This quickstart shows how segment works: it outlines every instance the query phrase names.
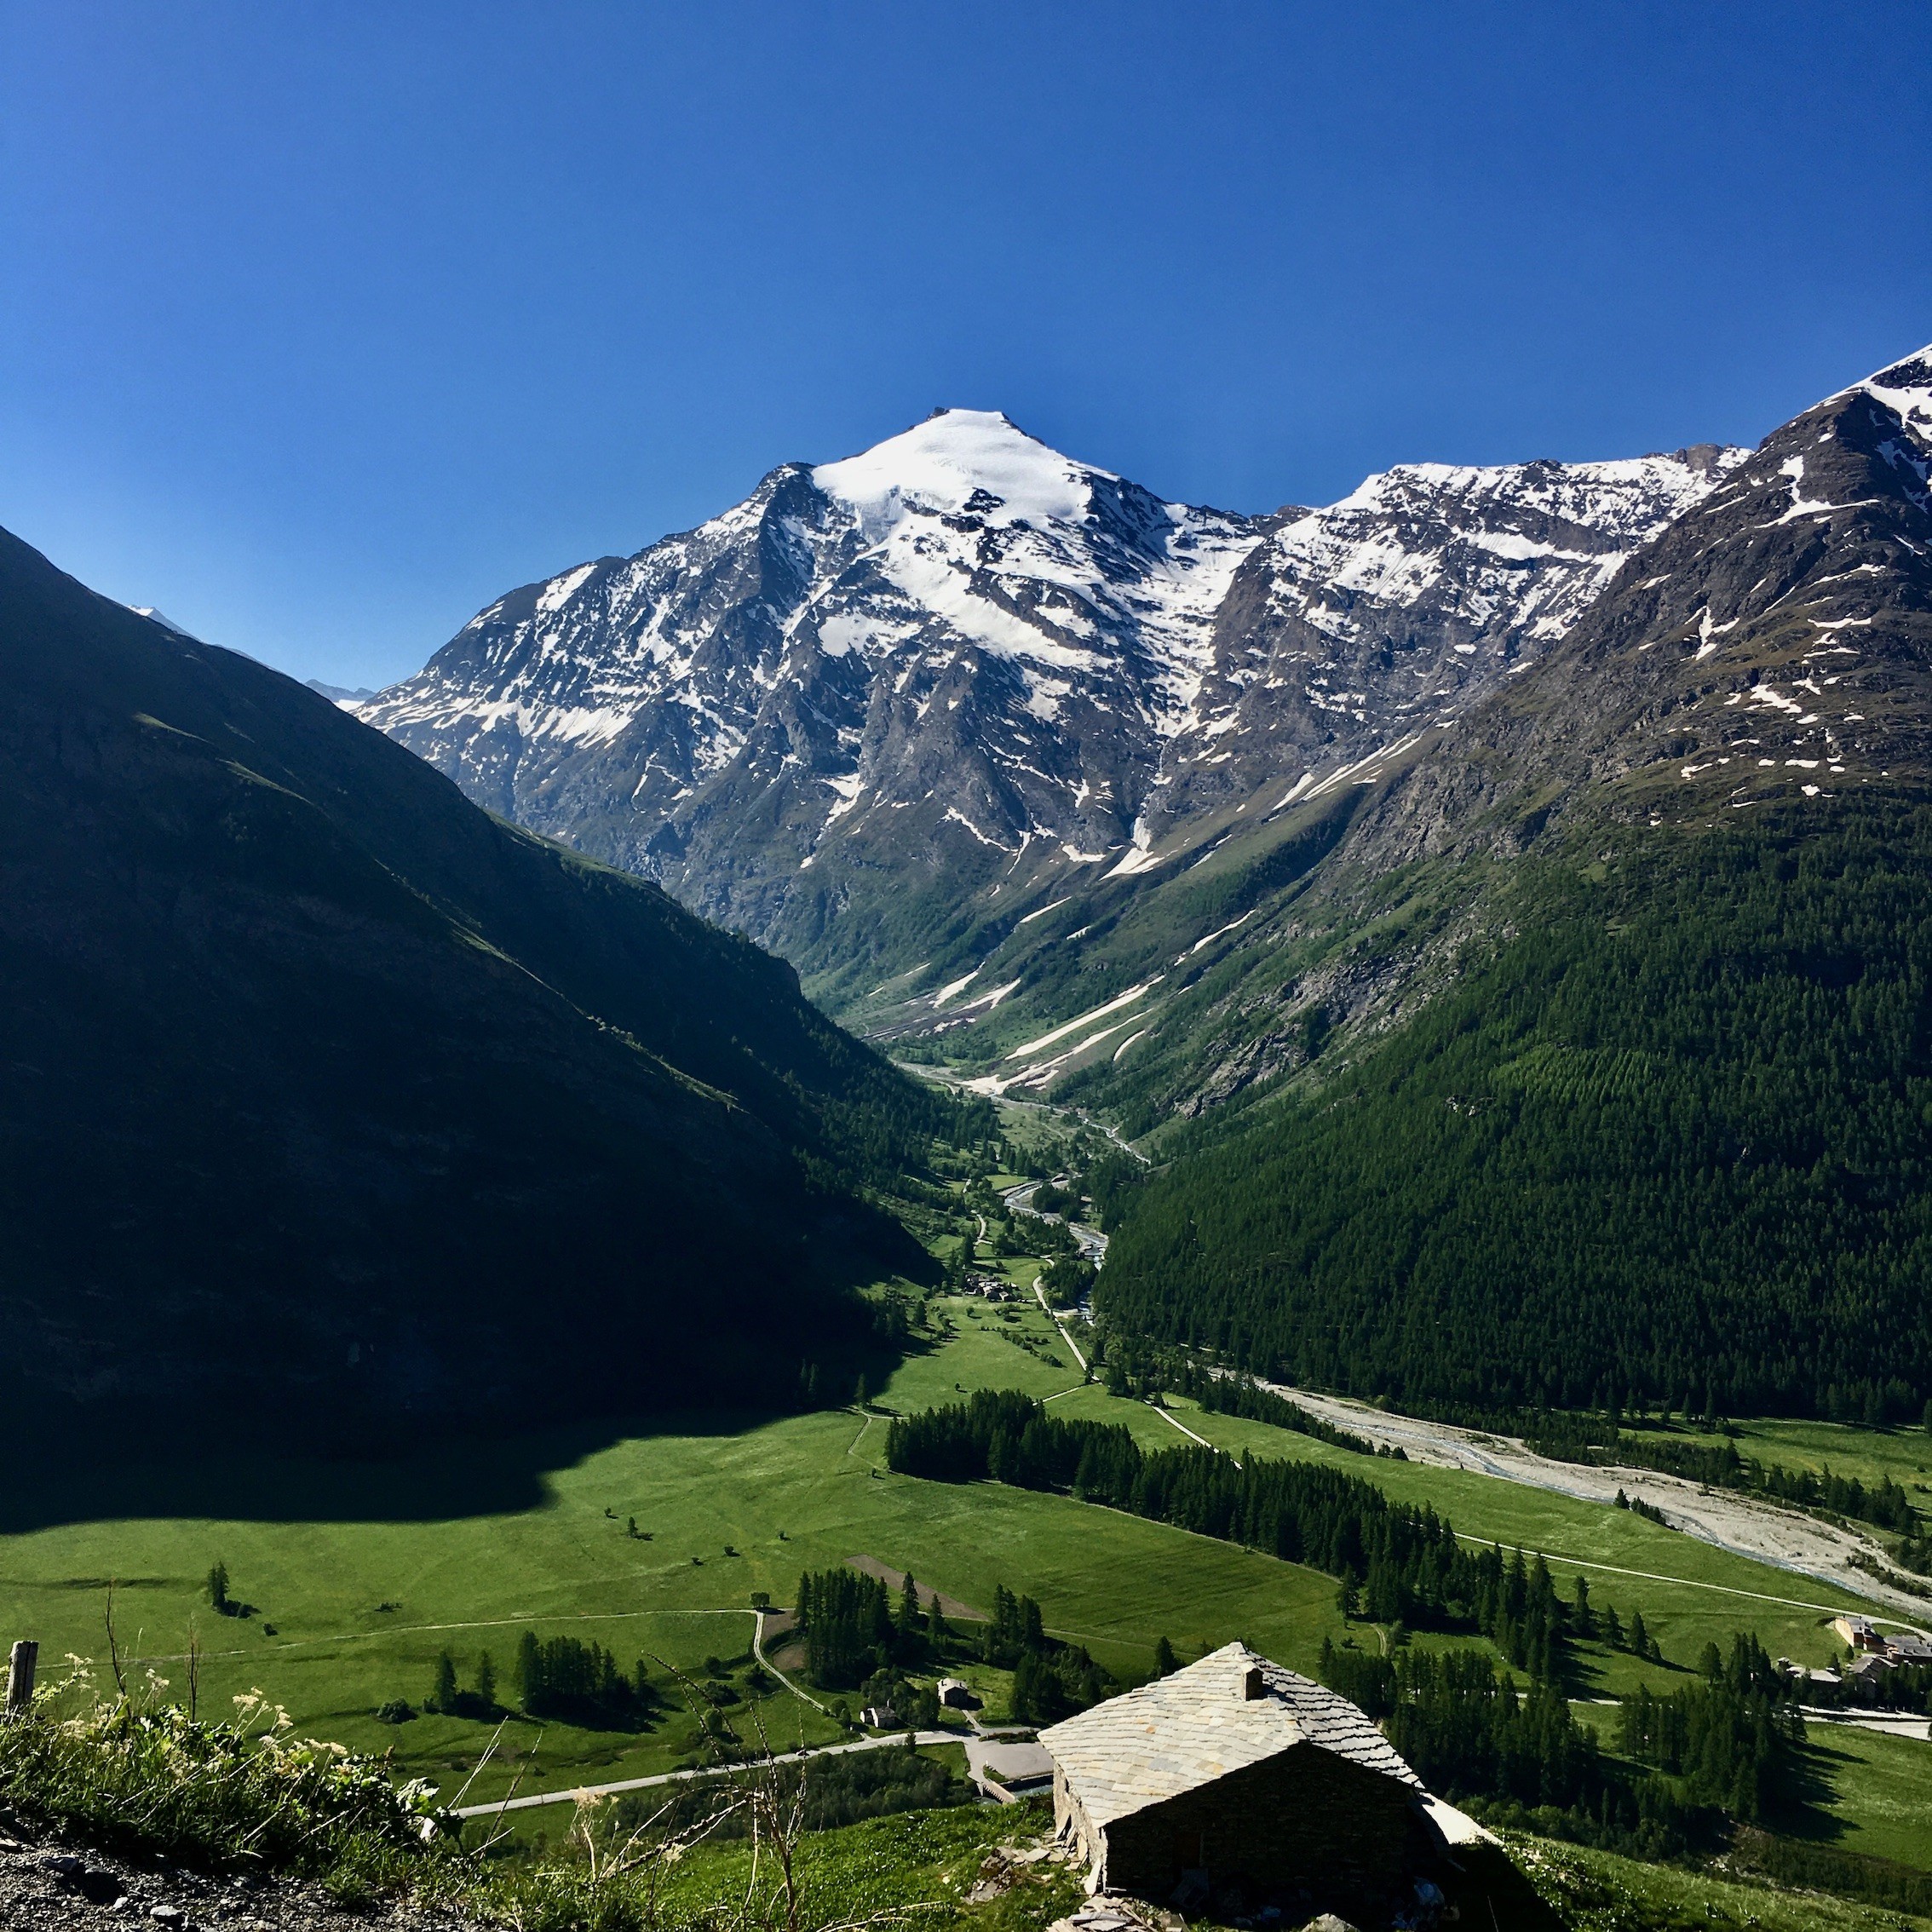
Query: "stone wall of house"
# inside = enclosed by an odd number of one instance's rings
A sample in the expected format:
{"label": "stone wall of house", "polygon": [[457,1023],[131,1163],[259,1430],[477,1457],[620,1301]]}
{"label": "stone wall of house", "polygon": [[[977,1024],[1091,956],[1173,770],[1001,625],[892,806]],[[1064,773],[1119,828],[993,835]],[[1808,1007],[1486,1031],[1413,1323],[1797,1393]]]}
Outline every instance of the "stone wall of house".
{"label": "stone wall of house", "polygon": [[1104,1837],[1093,1827],[1062,1767],[1056,1762],[1054,1768],[1053,1794],[1056,1838],[1075,1849],[1081,1860],[1098,1878],[1097,1861],[1104,1852]]}
{"label": "stone wall of house", "polygon": [[1257,1887],[1374,1899],[1401,1890],[1409,1840],[1412,1787],[1307,1743],[1116,1821],[1107,1828],[1106,1885],[1158,1901],[1172,1893],[1184,1870],[1205,1869],[1214,1883],[1239,1877]]}

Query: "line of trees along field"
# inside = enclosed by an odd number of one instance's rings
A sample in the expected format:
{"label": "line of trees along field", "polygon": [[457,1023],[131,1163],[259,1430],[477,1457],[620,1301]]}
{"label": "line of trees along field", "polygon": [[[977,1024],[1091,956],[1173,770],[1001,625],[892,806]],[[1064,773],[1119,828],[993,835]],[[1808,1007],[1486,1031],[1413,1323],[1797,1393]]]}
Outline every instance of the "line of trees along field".
{"label": "line of trees along field", "polygon": [[[1641,1617],[1595,1603],[1582,1576],[1566,1601],[1542,1557],[1458,1544],[1451,1524],[1428,1508],[1395,1502],[1366,1479],[1315,1463],[1233,1460],[1201,1446],[1145,1452],[1120,1426],[1061,1418],[1018,1391],[978,1391],[965,1401],[897,1419],[888,1434],[888,1463],[900,1473],[952,1482],[988,1479],[1069,1493],[1320,1568],[1338,1578],[1342,1607],[1395,1631],[1389,1656],[1325,1644],[1322,1679],[1388,1724],[1390,1739],[1435,1789],[1504,1807],[1545,1831],[1653,1857],[1714,1838],[1720,1812],[1757,1822],[1792,1802],[1803,1727],[1794,1682],[1779,1673],[1754,1637],[1738,1636],[1727,1659],[1708,1647],[1696,1678],[1665,1698],[1644,1691],[1624,1705],[1614,1761],[1571,1711],[1573,1642],[1597,1639],[1656,1663],[1662,1653]],[[1434,1653],[1409,1647],[1410,1629],[1482,1634],[1507,1662],[1477,1651]]]}
{"label": "line of trees along field", "polygon": [[1923,1320],[1932,1231],[1932,808],[1843,801],[1833,822],[1773,819],[1710,832],[1601,833],[1568,861],[1523,861],[1500,891],[1495,929],[1509,934],[1407,1024],[1364,1049],[1318,1092],[1197,1134],[1195,1152],[1107,1203],[1113,1238],[1095,1305],[1124,1330],[1306,1384],[1485,1412],[1605,1407],[1620,1397],[1699,1412],[1808,1414],[1872,1423],[1918,1418],[1932,1389],[1932,1328]]}
{"label": "line of trees along field", "polygon": [[1760,1823],[1795,1803],[1804,1728],[1792,1681],[1780,1674],[1751,1635],[1734,1636],[1728,1659],[1708,1646],[1697,1678],[1662,1697],[1642,1688],[1621,1701],[1614,1740],[1622,1762],[1604,1753],[1594,1728],[1578,1722],[1560,1687],[1534,1681],[1522,1688],[1481,1653],[1400,1650],[1384,1657],[1325,1643],[1319,1668],[1322,1680],[1384,1722],[1392,1742],[1430,1786],[1452,1797],[1504,1806],[1505,1814],[1548,1832],[1647,1856],[1670,1855],[1694,1843],[1716,1842],[1723,1813],[1746,1823]]}
{"label": "line of trees along field", "polygon": [[1858,1477],[1844,1477],[1830,1470],[1791,1469],[1740,1454],[1733,1442],[1706,1446],[1666,1435],[1637,1432],[1618,1434],[1613,1443],[1584,1452],[1577,1460],[1647,1467],[1709,1486],[1754,1492],[1787,1504],[1854,1518],[1906,1534],[1916,1532],[1919,1520],[1905,1486],[1883,1474],[1870,1486]]}
{"label": "line of trees along field", "polygon": [[806,1674],[815,1685],[829,1690],[856,1688],[867,1703],[891,1706],[903,1721],[926,1727],[938,1721],[937,1693],[931,1686],[913,1686],[907,1675],[970,1659],[1013,1671],[1012,1716],[1022,1722],[1050,1723],[1096,1702],[1118,1687],[1083,1646],[1062,1642],[1047,1635],[1037,1601],[997,1585],[990,1619],[969,1632],[947,1623],[935,1596],[923,1607],[914,1578],[906,1578],[895,1608],[883,1581],[842,1567],[801,1576],[796,1614],[803,1637]]}
{"label": "line of trees along field", "polygon": [[[1726,1843],[1732,1820],[1750,1826],[1788,1820],[1804,1801],[1800,1682],[1780,1670],[1750,1633],[1734,1635],[1728,1655],[1708,1644],[1694,1670],[1666,1694],[1643,1689],[1620,1701],[1610,1751],[1573,1712],[1577,1642],[1599,1642],[1657,1665],[1665,1659],[1642,1615],[1596,1601],[1581,1574],[1563,1597],[1543,1557],[1458,1543],[1452,1524],[1429,1509],[1394,1501],[1364,1476],[1309,1463],[1234,1462],[1203,1446],[1145,1452],[1120,1426],[1061,1418],[1019,1391],[979,1391],[964,1401],[896,1419],[888,1434],[888,1463],[898,1472],[952,1483],[988,1479],[1069,1493],[1322,1569],[1337,1577],[1342,1608],[1386,1627],[1394,1641],[1387,1655],[1325,1642],[1319,1670],[1324,1681],[1386,1723],[1392,1741],[1432,1787],[1476,1804],[1487,1819],[1653,1859]],[[1932,1883],[1849,1854],[1834,1854],[1805,1881],[1907,1910],[1932,1903]],[[1904,1711],[1932,1705],[1932,1667],[1891,1672],[1889,1702]],[[1411,1630],[1483,1635],[1500,1654],[1415,1648]],[[1855,1693],[1805,1683],[1804,1693],[1844,1703]],[[1157,1672],[1176,1667],[1164,1640]]]}
{"label": "line of trees along field", "polygon": [[1537,1682],[1560,1685],[1567,1672],[1571,1635],[1607,1636],[1642,1655],[1655,1654],[1640,1614],[1625,1624],[1613,1610],[1597,1613],[1581,1584],[1573,1606],[1562,1603],[1544,1559],[1459,1544],[1451,1524],[1429,1507],[1396,1502],[1367,1479],[1320,1464],[1251,1459],[1243,1466],[1205,1446],[1145,1452],[1124,1426],[1061,1418],[1021,1391],[980,1391],[962,1402],[895,1419],[887,1432],[886,1460],[894,1471],[952,1483],[990,1479],[1034,1490],[1056,1490],[1320,1569],[1338,1578],[1343,1607],[1381,1624],[1481,1633]]}

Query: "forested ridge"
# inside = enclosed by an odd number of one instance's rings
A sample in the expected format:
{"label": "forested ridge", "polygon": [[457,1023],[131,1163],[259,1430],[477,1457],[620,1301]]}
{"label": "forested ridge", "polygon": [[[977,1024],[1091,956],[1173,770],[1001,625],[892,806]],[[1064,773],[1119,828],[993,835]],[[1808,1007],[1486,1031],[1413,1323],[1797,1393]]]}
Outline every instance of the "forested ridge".
{"label": "forested ridge", "polygon": [[1491,948],[1422,1012],[1308,1095],[1261,1109],[1124,1199],[1095,1302],[1114,1323],[1155,1341],[1197,1346],[1281,1378],[1422,1404],[1486,1409],[1601,1406],[1623,1400],[1879,1421],[1918,1412],[1932,1384],[1932,1334],[1923,1318],[1932,1239],[1932,811],[1917,802],[1846,801],[1835,823],[1777,817],[1704,831],[1604,831],[1564,858],[1522,861],[1498,904]]}

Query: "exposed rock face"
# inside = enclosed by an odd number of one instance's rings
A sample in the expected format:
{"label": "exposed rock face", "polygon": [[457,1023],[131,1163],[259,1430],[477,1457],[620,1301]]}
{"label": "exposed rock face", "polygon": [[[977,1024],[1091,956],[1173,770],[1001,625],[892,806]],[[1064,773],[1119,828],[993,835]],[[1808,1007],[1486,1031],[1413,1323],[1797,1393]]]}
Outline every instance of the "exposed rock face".
{"label": "exposed rock face", "polygon": [[998,416],[954,409],[844,463],[774,469],[746,502],[699,529],[511,593],[475,618],[417,676],[360,706],[360,715],[426,756],[489,808],[665,883],[689,903],[810,963],[840,965],[858,953],[899,967],[1018,866],[1131,877],[1172,825],[1281,779],[1306,785],[1464,706],[1561,635],[1630,550],[1720,481],[1742,452],[1703,450],[1607,464],[1404,468],[1375,478],[1333,509],[1252,519],[1163,502],[1127,480],[1058,456]]}
{"label": "exposed rock face", "polygon": [[[1266,901],[1218,945],[1232,976],[1211,1003],[1185,994],[1165,1011],[1141,1058],[1160,1055],[1158,1110],[1195,1114],[1295,1064],[1309,1015],[1352,1027],[1394,1026],[1454,974],[1457,950],[1473,936],[1504,937],[1486,892],[1498,865],[1545,848],[1570,825],[1722,824],[1774,802],[1824,815],[1855,795],[1923,796],[1932,758],[1932,357],[1920,354],[1825,400],[1776,431],[1620,567],[1562,640],[1521,676],[1509,676],[1407,759],[1369,765],[1347,832],[1293,906]],[[1412,937],[1300,959],[1297,942],[1323,924],[1344,935],[1367,918],[1382,881],[1412,877],[1435,909]]]}
{"label": "exposed rock face", "polygon": [[[1475,877],[1440,867],[1509,862],[1590,811],[1640,821],[1749,810],[1765,796],[1816,802],[1927,771],[1932,355],[1917,355],[1826,400],[1747,451],[1705,446],[1617,463],[1394,469],[1331,507],[1251,520],[1171,504],[1046,450],[999,417],[952,411],[845,463],[777,470],[746,503],[697,532],[513,594],[473,622],[422,674],[362,710],[500,811],[638,871],[814,971],[819,997],[881,1038],[938,1033],[999,1086],[1046,1093],[1078,1073],[1093,1099],[1138,1081],[1147,1107],[1195,1113],[1302,1065],[1308,1029],[1394,1025],[1443,980],[1456,946],[1488,929]],[[1320,949],[1376,918],[1380,882],[1415,865],[1428,871],[1429,923],[1396,946]]]}
{"label": "exposed rock face", "polygon": [[1241,797],[1279,775],[1302,786],[1427,726],[1447,722],[1506,678],[1527,672],[1570,630],[1633,552],[1735,469],[1746,452],[1707,446],[1630,461],[1563,465],[1548,462],[1488,469],[1407,465],[1371,478],[1341,503],[1286,520],[1246,559],[1216,622],[1214,659],[1195,705],[1196,716],[1169,750],[1162,810],[1170,819]]}
{"label": "exposed rock face", "polygon": [[673,886],[687,900],[761,936],[782,932],[828,844],[880,875],[957,867],[972,883],[1038,840],[1101,855],[1123,850],[1162,745],[1185,721],[1209,658],[1214,613],[1261,527],[1252,520],[1164,503],[1123,479],[1068,462],[995,415],[952,410],[846,463],[775,469],[745,503],[698,530],[512,593],[480,615],[414,679],[379,695],[361,714],[434,762],[491,808]]}
{"label": "exposed rock face", "polygon": [[1549,802],[1523,827],[1532,835],[1583,806],[1671,818],[1784,796],[1824,801],[1862,787],[1924,777],[1932,761],[1932,358],[1921,354],[1826,400],[1774,432],[1618,575],[1538,672],[1473,710],[1436,756],[1418,764],[1406,781],[1404,810],[1443,820],[1433,837],[1460,836],[1487,801],[1533,793]]}

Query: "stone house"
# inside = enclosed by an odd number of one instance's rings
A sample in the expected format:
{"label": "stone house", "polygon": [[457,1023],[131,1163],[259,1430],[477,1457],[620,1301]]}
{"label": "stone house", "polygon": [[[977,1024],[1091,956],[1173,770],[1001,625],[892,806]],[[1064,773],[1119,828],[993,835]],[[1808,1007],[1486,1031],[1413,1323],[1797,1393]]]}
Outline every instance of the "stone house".
{"label": "stone house", "polygon": [[1040,1743],[1053,1757],[1055,1820],[1059,1837],[1089,1866],[1089,1889],[1123,1892],[1155,1901],[1238,1886],[1250,1895],[1292,1895],[1323,1902],[1392,1903],[1406,1892],[1421,1862],[1442,1849],[1445,1819],[1469,1822],[1429,1797],[1417,1775],[1358,1706],[1234,1642],[1175,1674],[1096,1706],[1040,1734]]}

